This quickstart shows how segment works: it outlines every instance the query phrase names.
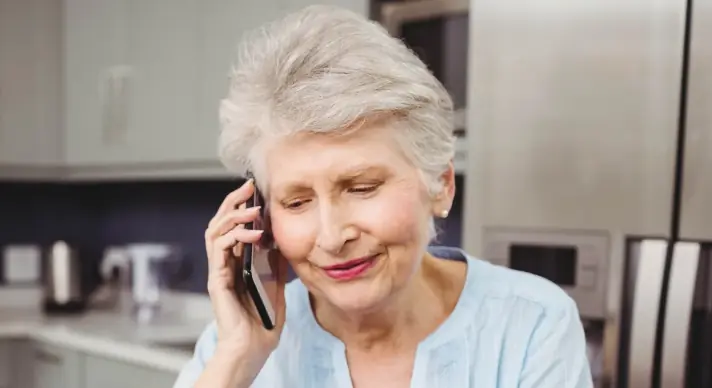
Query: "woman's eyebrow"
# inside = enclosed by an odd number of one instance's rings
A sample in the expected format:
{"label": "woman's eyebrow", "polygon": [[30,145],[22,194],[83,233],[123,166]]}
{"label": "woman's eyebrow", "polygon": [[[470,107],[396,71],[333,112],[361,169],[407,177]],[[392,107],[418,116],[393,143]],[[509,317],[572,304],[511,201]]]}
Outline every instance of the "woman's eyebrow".
{"label": "woman's eyebrow", "polygon": [[[329,181],[333,184],[342,184],[353,180],[367,174],[386,174],[388,171],[387,167],[379,165],[356,165],[329,178]],[[307,181],[297,178],[292,178],[271,187],[271,192],[277,196],[284,196],[309,190],[312,185]]]}
{"label": "woman's eyebrow", "polygon": [[375,165],[358,165],[338,174],[332,181],[337,182],[341,182],[345,181],[352,180],[366,174],[371,173],[383,173],[387,171],[386,167]]}

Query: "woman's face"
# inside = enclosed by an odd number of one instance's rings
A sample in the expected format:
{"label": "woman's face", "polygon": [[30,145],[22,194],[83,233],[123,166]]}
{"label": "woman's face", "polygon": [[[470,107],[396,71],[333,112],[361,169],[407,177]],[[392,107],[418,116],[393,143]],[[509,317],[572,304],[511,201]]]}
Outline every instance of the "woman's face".
{"label": "woman's face", "polygon": [[406,285],[418,269],[428,243],[428,223],[432,214],[449,208],[451,197],[439,203],[430,197],[417,171],[400,151],[390,128],[370,127],[361,129],[347,136],[301,135],[280,142],[267,149],[267,165],[269,201],[274,236],[281,253],[291,264],[299,277],[315,297],[344,311],[367,312],[381,306]]}

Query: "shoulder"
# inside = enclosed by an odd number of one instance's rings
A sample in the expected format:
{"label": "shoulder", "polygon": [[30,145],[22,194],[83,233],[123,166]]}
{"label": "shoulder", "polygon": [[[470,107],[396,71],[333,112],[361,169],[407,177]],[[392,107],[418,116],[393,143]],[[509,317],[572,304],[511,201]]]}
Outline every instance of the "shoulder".
{"label": "shoulder", "polygon": [[503,327],[501,335],[511,341],[515,341],[525,350],[537,345],[536,338],[541,335],[552,334],[551,330],[562,330],[565,326],[568,331],[557,333],[563,336],[569,335],[585,339],[576,303],[561,287],[545,278],[533,274],[495,265],[485,261],[468,256],[468,262],[472,269],[472,280],[467,289],[477,306],[474,321],[486,320],[480,324],[497,329]]}
{"label": "shoulder", "polygon": [[543,314],[552,315],[561,315],[567,313],[576,308],[575,302],[561,287],[547,279],[533,274],[500,266],[469,256],[468,263],[474,267],[474,279],[471,291],[490,301],[497,302],[509,301],[527,305],[534,309],[540,310]]}
{"label": "shoulder", "polygon": [[518,376],[518,383],[523,387],[534,387],[543,382],[545,386],[589,387],[591,377],[586,352],[586,339],[576,304],[570,296],[558,285],[540,276],[496,265],[467,255],[472,277],[468,283],[467,292],[477,306],[473,311],[472,319],[482,332],[496,342],[496,346],[501,346],[501,361],[509,366],[509,372]]}
{"label": "shoulder", "polygon": [[439,257],[466,262],[468,264],[466,285],[463,291],[463,297],[473,303],[480,305],[484,304],[506,308],[524,308],[551,316],[558,316],[569,313],[576,309],[575,301],[560,287],[547,279],[533,274],[495,265],[470,255],[458,248],[440,247],[431,247],[429,251]]}

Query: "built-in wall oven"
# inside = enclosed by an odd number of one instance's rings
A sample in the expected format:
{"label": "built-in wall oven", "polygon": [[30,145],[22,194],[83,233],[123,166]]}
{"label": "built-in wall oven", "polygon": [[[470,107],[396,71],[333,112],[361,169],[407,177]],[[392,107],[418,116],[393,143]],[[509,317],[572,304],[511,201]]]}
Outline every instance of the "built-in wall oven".
{"label": "built-in wall oven", "polygon": [[394,36],[399,38],[421,58],[435,76],[441,81],[452,97],[455,107],[455,130],[457,135],[464,136],[467,104],[467,63],[469,20],[469,0],[417,0],[415,1],[396,1],[376,2],[372,6],[374,17]]}

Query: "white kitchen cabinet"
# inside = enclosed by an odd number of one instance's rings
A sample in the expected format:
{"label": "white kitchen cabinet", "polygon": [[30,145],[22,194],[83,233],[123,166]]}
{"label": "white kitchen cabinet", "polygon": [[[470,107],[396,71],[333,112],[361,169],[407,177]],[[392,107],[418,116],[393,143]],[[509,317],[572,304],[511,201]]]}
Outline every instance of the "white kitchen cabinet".
{"label": "white kitchen cabinet", "polygon": [[198,31],[200,26],[200,9],[198,0],[157,0],[148,2],[137,0],[66,0],[65,5],[65,79],[67,160],[71,168],[94,167],[112,167],[131,170],[148,164],[177,163],[206,158],[215,159],[215,132],[206,134],[212,147],[208,150],[197,143],[199,94],[201,80]]}
{"label": "white kitchen cabinet", "polygon": [[[248,4],[240,0],[218,0],[207,2],[194,0],[66,0],[0,0],[0,179],[11,175],[29,179],[36,176],[64,179],[142,178],[227,176],[217,158],[218,116],[219,100],[227,94],[229,70],[235,58],[237,45],[244,32],[312,3],[306,0],[271,0]],[[340,5],[368,15],[368,0],[328,0],[321,3]]]}
{"label": "white kitchen cabinet", "polygon": [[199,125],[194,133],[190,137],[198,150],[207,158],[217,158],[217,140],[219,132],[219,102],[227,95],[229,84],[229,76],[230,70],[235,61],[239,42],[245,32],[255,28],[267,21],[272,19],[281,12],[279,1],[267,1],[255,2],[248,6],[242,0],[216,0],[203,3],[199,17],[201,46],[199,54],[201,79],[198,103],[199,107]]}
{"label": "white kitchen cabinet", "polygon": [[83,388],[84,358],[82,354],[72,350],[43,343],[35,342],[31,346],[32,382],[32,388],[48,388],[71,387]]}
{"label": "white kitchen cabinet", "polygon": [[[244,32],[311,3],[305,0],[272,0],[249,4],[236,0],[220,0],[205,2],[194,0],[157,0],[148,2],[137,0],[66,0],[66,57],[65,61],[67,150],[70,177],[135,176],[159,176],[221,175],[226,174],[217,158],[218,118],[219,101],[227,94],[229,70],[235,58],[237,45]],[[365,0],[330,0],[325,3],[343,5],[366,15],[368,6]]]}
{"label": "white kitchen cabinet", "polygon": [[85,388],[123,388],[127,387],[138,388],[171,388],[177,378],[177,373],[154,369],[96,356],[86,355],[86,363],[84,385]]}
{"label": "white kitchen cabinet", "polygon": [[0,388],[10,388],[12,380],[11,371],[12,369],[10,353],[11,355],[11,346],[10,341],[4,341],[0,340]]}
{"label": "white kitchen cabinet", "polygon": [[199,54],[201,45],[212,43],[200,41],[199,36],[201,8],[210,6],[210,2],[200,2],[196,0],[130,0],[128,47],[128,63],[130,67],[129,121],[126,138],[131,150],[131,163],[180,163],[198,160],[215,160],[216,131],[209,131],[198,123],[200,96],[199,92],[202,79],[202,59]]}
{"label": "white kitchen cabinet", "polygon": [[64,118],[66,153],[66,162],[69,167],[82,166],[99,166],[131,161],[132,157],[131,149],[126,140],[128,113],[127,105],[129,89],[126,70],[128,63],[129,2],[109,0],[64,0],[64,97],[65,113]]}
{"label": "white kitchen cabinet", "polygon": [[107,358],[41,342],[22,339],[0,340],[0,388],[123,388],[127,387],[138,388],[154,388],[171,387],[177,378],[178,373]]}
{"label": "white kitchen cabinet", "polygon": [[191,159],[190,132],[196,130],[199,73],[198,68],[198,0],[158,0],[149,2],[137,0],[65,0],[65,79],[67,160],[71,168],[118,166],[129,169],[145,163],[173,162]]}
{"label": "white kitchen cabinet", "polygon": [[[219,101],[227,95],[229,70],[233,63],[239,41],[245,32],[311,3],[304,0],[272,0],[248,4],[238,0],[218,0],[207,2],[192,0],[159,0],[148,2],[136,0],[124,0],[132,3],[127,18],[130,27],[128,37],[128,123],[124,139],[129,148],[128,162],[149,168],[191,172],[224,172],[218,160],[217,151]],[[367,5],[366,0],[331,0],[327,3],[343,5],[366,15]]]}
{"label": "white kitchen cabinet", "polygon": [[33,346],[31,341],[24,339],[14,339],[9,341],[11,351],[10,355],[11,373],[10,371],[11,381],[10,388],[33,388],[34,373],[33,370]]}
{"label": "white kitchen cabinet", "polygon": [[31,350],[31,345],[29,341],[20,339],[6,339],[0,341],[0,388],[33,388],[33,380]]}
{"label": "white kitchen cabinet", "polygon": [[61,2],[53,0],[0,0],[0,177],[16,174],[21,171],[34,176],[44,167],[44,172],[54,171],[60,166],[62,157],[61,104]]}
{"label": "white kitchen cabinet", "polygon": [[[202,100],[207,65],[201,56],[204,45],[213,45],[200,33],[205,26],[202,15],[215,7],[212,2],[200,2],[196,0],[157,0],[153,1],[129,0],[66,0],[65,5],[65,76],[67,156],[69,178],[190,176],[205,173],[224,173],[217,159],[217,127],[201,123]],[[211,108],[217,115],[217,105]]]}

